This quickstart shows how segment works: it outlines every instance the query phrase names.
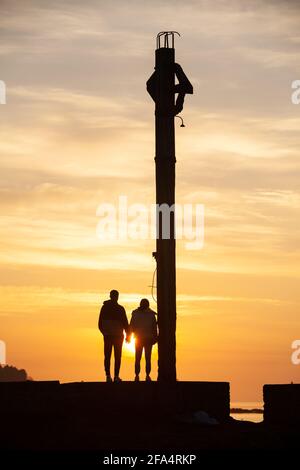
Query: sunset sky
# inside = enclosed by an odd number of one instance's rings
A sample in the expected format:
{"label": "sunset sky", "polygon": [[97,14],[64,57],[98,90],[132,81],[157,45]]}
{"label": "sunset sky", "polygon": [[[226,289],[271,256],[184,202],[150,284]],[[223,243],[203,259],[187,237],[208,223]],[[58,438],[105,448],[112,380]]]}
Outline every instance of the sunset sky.
{"label": "sunset sky", "polygon": [[[118,289],[129,318],[141,297],[148,297],[154,310],[150,287],[155,264],[151,254],[156,249],[154,240],[103,242],[97,238],[97,206],[103,202],[117,204],[120,195],[127,195],[129,203],[154,203],[154,105],[146,90],[146,82],[154,70],[155,35],[162,30],[178,30],[182,36],[176,40],[176,56],[194,87],[194,95],[186,97],[183,113],[186,128],[182,130],[176,120],[177,203],[205,204],[205,242],[202,250],[188,251],[183,240],[177,243],[177,279],[178,330],[177,367],[179,380],[230,381],[232,401],[261,400],[263,383],[300,382],[300,367],[291,364],[291,341],[300,338],[300,258],[299,191],[300,107],[291,103],[291,82],[300,78],[300,3],[296,1],[144,1],[98,0],[76,1],[0,0],[0,78],[7,86],[7,104],[0,106],[1,223],[0,228],[0,339],[6,342],[8,363],[27,370],[34,379],[85,380],[104,380],[102,338],[97,329],[99,307],[112,288]],[[133,357],[126,352],[121,373],[123,379],[133,379]]]}

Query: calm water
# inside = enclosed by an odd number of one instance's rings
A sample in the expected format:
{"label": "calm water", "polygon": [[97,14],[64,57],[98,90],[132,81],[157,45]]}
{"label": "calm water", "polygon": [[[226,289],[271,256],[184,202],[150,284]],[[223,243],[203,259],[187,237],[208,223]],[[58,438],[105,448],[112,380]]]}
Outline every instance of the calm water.
{"label": "calm water", "polygon": [[[234,419],[248,421],[257,422],[262,422],[263,420],[263,413],[249,413],[246,411],[245,412],[241,412],[237,413],[231,412],[231,414],[230,414]],[[261,402],[232,402],[231,405],[231,409],[235,408],[237,409],[244,410],[249,410],[256,409],[263,410],[263,403]]]}

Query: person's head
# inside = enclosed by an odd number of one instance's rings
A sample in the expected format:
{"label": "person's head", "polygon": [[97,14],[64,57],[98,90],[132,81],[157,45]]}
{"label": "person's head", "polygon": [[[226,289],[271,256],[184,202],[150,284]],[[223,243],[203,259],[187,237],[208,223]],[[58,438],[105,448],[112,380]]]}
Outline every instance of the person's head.
{"label": "person's head", "polygon": [[116,290],[111,290],[110,293],[110,299],[116,302],[118,301],[119,296],[119,292]]}
{"label": "person's head", "polygon": [[150,307],[148,306],[150,305],[148,299],[144,298],[142,300],[141,298],[140,305],[140,309],[144,310]]}

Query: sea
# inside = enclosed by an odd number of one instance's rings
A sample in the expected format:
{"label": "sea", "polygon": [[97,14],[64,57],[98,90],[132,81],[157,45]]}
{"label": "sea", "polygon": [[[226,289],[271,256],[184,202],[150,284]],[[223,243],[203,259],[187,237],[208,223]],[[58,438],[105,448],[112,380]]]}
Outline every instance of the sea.
{"label": "sea", "polygon": [[230,416],[237,420],[245,421],[249,421],[253,422],[258,423],[263,421],[263,402],[232,402],[230,407],[231,411]]}

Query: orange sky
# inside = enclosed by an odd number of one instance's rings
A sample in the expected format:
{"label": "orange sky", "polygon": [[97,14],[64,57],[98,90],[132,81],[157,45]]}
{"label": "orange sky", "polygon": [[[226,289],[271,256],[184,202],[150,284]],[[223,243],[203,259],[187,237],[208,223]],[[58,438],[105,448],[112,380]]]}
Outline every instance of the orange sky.
{"label": "orange sky", "polygon": [[[102,202],[117,203],[119,195],[127,195],[130,203],[154,203],[154,165],[153,104],[146,92],[145,83],[153,71],[155,36],[159,30],[178,29],[183,37],[176,41],[176,56],[194,86],[194,95],[187,97],[183,115],[187,128],[177,127],[177,202],[205,204],[205,245],[201,251],[186,251],[184,240],[177,243],[178,281],[178,377],[183,380],[230,380],[232,400],[260,400],[263,383],[299,381],[300,367],[291,364],[291,342],[300,336],[299,305],[300,246],[299,221],[300,194],[299,190],[300,106],[291,104],[291,82],[299,77],[300,49],[299,23],[300,9],[295,2],[211,2],[207,1],[141,2],[67,1],[48,4],[32,0],[25,3],[0,0],[1,16],[0,77],[7,85],[7,104],[0,106],[1,223],[0,228],[0,339],[6,342],[8,363],[25,368],[34,379],[95,380],[104,379],[102,341],[97,329],[99,307],[111,288],[117,288],[129,316],[143,295],[149,298],[154,264],[151,254],[155,247],[152,239],[109,244],[96,239],[97,208]],[[127,380],[133,378],[133,359],[125,355],[121,376]]]}

